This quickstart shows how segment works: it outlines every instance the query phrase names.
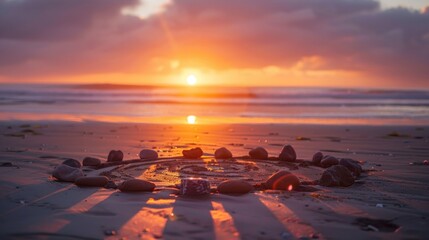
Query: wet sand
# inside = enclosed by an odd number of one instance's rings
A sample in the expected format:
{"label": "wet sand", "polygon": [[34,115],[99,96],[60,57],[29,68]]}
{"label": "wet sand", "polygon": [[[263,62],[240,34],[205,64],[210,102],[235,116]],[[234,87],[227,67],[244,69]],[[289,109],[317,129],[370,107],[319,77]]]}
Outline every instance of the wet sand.
{"label": "wet sand", "polygon": [[[383,126],[350,126],[277,124],[191,125],[170,125],[55,122],[1,122],[0,127],[0,186],[1,190],[0,207],[0,238],[5,239],[82,239],[118,238],[137,239],[295,239],[303,237],[323,239],[423,239],[429,234],[429,206],[428,165],[409,164],[413,162],[419,163],[429,159],[429,127]],[[232,196],[215,193],[206,198],[198,199],[178,197],[174,188],[181,177],[191,176],[210,177],[214,185],[223,179],[244,179],[254,184],[264,180],[271,173],[283,169],[291,171],[303,181],[318,180],[324,169],[314,166],[293,168],[271,162],[242,160],[228,165],[228,170],[223,163],[209,164],[213,159],[214,150],[224,145],[236,156],[247,156],[249,149],[259,146],[266,148],[271,156],[277,156],[284,144],[291,144],[295,149],[299,159],[310,160],[316,151],[339,157],[350,158],[360,161],[365,172],[353,186],[347,188],[314,186],[318,191],[311,192],[289,191],[256,191],[242,196]],[[116,183],[132,177],[150,180],[157,184],[157,190],[152,193],[124,193],[114,189],[96,188],[82,188],[70,183],[57,182],[51,176],[53,168],[69,157],[80,161],[87,156],[105,159],[110,150],[119,149],[124,152],[125,160],[136,159],[142,148],[156,149],[161,158],[181,156],[181,150],[200,146],[205,151],[204,160],[185,162],[177,157],[179,171],[170,170],[171,164],[126,165],[84,172],[91,176],[111,169],[111,177]],[[206,171],[191,166],[206,167]]]}

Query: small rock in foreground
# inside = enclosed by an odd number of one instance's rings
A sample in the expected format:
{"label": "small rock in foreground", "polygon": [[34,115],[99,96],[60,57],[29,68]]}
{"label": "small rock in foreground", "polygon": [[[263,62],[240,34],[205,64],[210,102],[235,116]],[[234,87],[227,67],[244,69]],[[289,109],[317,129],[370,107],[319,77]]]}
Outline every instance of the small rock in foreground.
{"label": "small rock in foreground", "polygon": [[352,159],[348,159],[344,158],[339,161],[339,165],[345,166],[355,177],[359,177],[362,171],[362,168],[360,164],[356,161]]}
{"label": "small rock in foreground", "polygon": [[143,149],[139,154],[140,159],[145,160],[153,160],[158,159],[158,154],[155,150],[149,149]]}
{"label": "small rock in foreground", "polygon": [[208,180],[207,179],[197,178],[183,178],[182,180],[181,178],[180,190],[180,194],[186,196],[200,196],[209,195],[210,193],[210,184]]}
{"label": "small rock in foreground", "polygon": [[155,188],[155,184],[151,182],[145,180],[137,179],[132,179],[122,182],[118,187],[118,189],[123,192],[152,192]]}
{"label": "small rock in foreground", "polygon": [[72,167],[77,168],[81,168],[82,165],[81,164],[78,160],[73,159],[69,158],[70,159],[66,159],[65,162],[64,160],[62,164]]}
{"label": "small rock in foreground", "polygon": [[73,182],[78,178],[84,176],[84,175],[81,169],[73,167],[63,164],[61,164],[55,168],[52,174],[52,176],[56,178],[57,180],[65,182]]}
{"label": "small rock in foreground", "polygon": [[199,147],[195,147],[197,148],[193,148],[188,150],[183,150],[182,153],[185,158],[193,159],[197,159],[201,157],[203,154],[203,150]]}
{"label": "small rock in foreground", "polygon": [[250,192],[253,190],[253,186],[249,183],[245,181],[241,180],[227,180],[220,183],[217,188],[218,192],[224,194],[245,194]]}
{"label": "small rock in foreground", "polygon": [[326,168],[336,165],[340,164],[339,163],[339,160],[335,157],[329,155],[325,156],[321,161],[320,164],[321,167]]}
{"label": "small rock in foreground", "polygon": [[259,159],[261,160],[268,159],[268,154],[267,150],[262,147],[257,147],[249,151],[249,156],[254,159]]}
{"label": "small rock in foreground", "polygon": [[323,158],[323,154],[321,152],[317,152],[313,155],[312,162],[313,164],[318,166]]}
{"label": "small rock in foreground", "polygon": [[116,150],[111,150],[109,153],[107,160],[107,162],[119,162],[123,160],[124,155],[122,151],[120,150],[114,151]]}
{"label": "small rock in foreground", "polygon": [[330,167],[324,171],[320,179],[319,183],[321,186],[332,187],[338,186],[347,187],[353,185],[354,181],[354,178],[349,170],[345,167],[341,165],[336,165]]}
{"label": "small rock in foreground", "polygon": [[295,152],[294,148],[290,145],[285,145],[282,150],[280,154],[279,155],[279,160],[281,161],[294,162],[297,158],[296,152]]}
{"label": "small rock in foreground", "polygon": [[229,150],[224,147],[217,149],[214,154],[216,159],[227,159],[232,158],[233,155],[232,154]]}
{"label": "small rock in foreground", "polygon": [[82,162],[82,165],[85,166],[97,166],[101,164],[101,160],[96,158],[90,157],[85,157]]}
{"label": "small rock in foreground", "polygon": [[287,171],[279,171],[268,178],[265,183],[265,187],[269,189],[276,190],[286,190],[290,191],[299,186],[300,182],[298,178],[293,174]]}

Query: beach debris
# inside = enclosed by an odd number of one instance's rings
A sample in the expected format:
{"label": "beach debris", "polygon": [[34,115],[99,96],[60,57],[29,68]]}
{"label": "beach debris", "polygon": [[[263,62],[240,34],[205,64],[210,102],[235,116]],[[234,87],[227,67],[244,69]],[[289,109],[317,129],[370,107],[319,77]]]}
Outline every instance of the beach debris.
{"label": "beach debris", "polygon": [[55,168],[52,174],[52,176],[56,178],[57,180],[65,182],[73,182],[78,178],[84,176],[84,175],[81,169],[69,166],[70,165],[61,164]]}
{"label": "beach debris", "polygon": [[210,193],[210,183],[207,179],[199,178],[183,178],[182,180],[181,178],[180,190],[180,194],[186,196],[202,196],[209,195]]}
{"label": "beach debris", "polygon": [[222,147],[218,149],[217,149],[214,154],[216,159],[227,159],[232,158],[233,155],[232,154],[227,148],[223,147]]}
{"label": "beach debris", "polygon": [[399,132],[394,131],[392,132],[391,132],[388,134],[386,135],[389,137],[408,137],[408,135],[397,133]]}
{"label": "beach debris", "polygon": [[333,156],[327,155],[321,160],[320,165],[320,166],[324,168],[328,168],[332,166],[337,165],[339,164],[339,160],[335,157]]}
{"label": "beach debris", "polygon": [[356,218],[353,224],[361,227],[361,230],[368,231],[392,232],[394,232],[401,226],[395,225],[397,224],[392,223],[392,220],[376,219],[367,218],[363,217],[358,217],[360,218]]}
{"label": "beach debris", "polygon": [[384,206],[383,204],[379,203],[378,204],[377,202],[376,207],[381,208],[385,207]]}
{"label": "beach debris", "polygon": [[0,167],[11,167],[14,165],[10,162],[1,162],[0,165]]}
{"label": "beach debris", "polygon": [[101,160],[97,158],[89,157],[85,157],[82,162],[82,165],[85,166],[99,166],[101,164]]}
{"label": "beach debris", "polygon": [[104,230],[103,232],[105,236],[113,236],[117,235],[117,232],[115,230],[107,229],[108,230]]}
{"label": "beach debris", "polygon": [[196,159],[200,158],[203,154],[203,150],[199,147],[195,147],[197,148],[192,148],[188,150],[183,150],[182,153],[185,158],[192,159]]}
{"label": "beach debris", "polygon": [[139,155],[140,159],[144,160],[149,159],[154,160],[158,158],[158,154],[155,150],[149,149],[144,149],[140,151]]}
{"label": "beach debris", "polygon": [[421,162],[412,162],[408,164],[412,165],[429,165],[429,160],[425,160]]}
{"label": "beach debris", "polygon": [[257,147],[249,151],[249,156],[254,159],[259,159],[261,160],[268,159],[268,153],[266,149],[262,147]]}
{"label": "beach debris", "polygon": [[295,139],[298,141],[310,141],[311,139],[311,138],[299,136],[298,135]]}
{"label": "beach debris", "polygon": [[95,176],[93,177],[80,177],[75,180],[75,184],[78,186],[87,187],[103,187],[107,184],[109,180],[107,177],[103,176]]}
{"label": "beach debris", "polygon": [[339,160],[339,165],[345,166],[355,177],[359,177],[362,171],[362,168],[358,161],[351,159],[343,158]]}
{"label": "beach debris", "polygon": [[295,161],[297,157],[296,153],[294,149],[291,145],[285,145],[282,150],[280,154],[279,155],[279,160],[282,161],[293,162]]}
{"label": "beach debris", "polygon": [[128,179],[130,180],[126,180],[119,185],[118,188],[120,191],[125,192],[152,192],[155,188],[155,184],[151,182],[145,180],[139,179]]}
{"label": "beach debris", "polygon": [[351,173],[345,166],[341,165],[335,165],[326,169],[323,173],[319,181],[319,185],[325,186],[328,187],[333,187],[338,186],[347,187],[353,185],[354,181],[354,178]]}
{"label": "beach debris", "polygon": [[279,171],[274,174],[267,179],[265,183],[265,187],[268,189],[277,190],[286,190],[290,191],[299,186],[300,182],[298,178],[293,174],[287,171],[282,170],[284,171]]}
{"label": "beach debris", "polygon": [[324,156],[323,155],[321,152],[317,152],[313,155],[312,162],[313,164],[318,166],[319,164],[320,166],[320,163]]}
{"label": "beach debris", "polygon": [[81,164],[79,161],[71,158],[69,158],[62,162],[62,164],[67,165],[71,167],[77,168],[81,168],[82,165]]}
{"label": "beach debris", "polygon": [[124,155],[122,151],[120,150],[111,150],[108,155],[107,162],[121,162],[123,159]]}
{"label": "beach debris", "polygon": [[218,192],[224,194],[245,194],[250,192],[253,190],[253,186],[249,183],[243,180],[227,180],[220,183],[217,188]]}

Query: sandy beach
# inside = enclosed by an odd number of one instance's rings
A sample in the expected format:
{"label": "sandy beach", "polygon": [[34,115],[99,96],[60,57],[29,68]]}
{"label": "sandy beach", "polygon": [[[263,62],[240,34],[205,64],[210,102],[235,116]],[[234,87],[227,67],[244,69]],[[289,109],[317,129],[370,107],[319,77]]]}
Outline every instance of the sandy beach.
{"label": "sandy beach", "polygon": [[[83,122],[29,122],[5,121],[0,124],[0,160],[2,164],[0,178],[1,195],[0,202],[0,239],[262,239],[345,239],[406,239],[423,239],[429,234],[429,208],[428,165],[421,164],[429,158],[429,127],[385,126],[351,126],[274,124],[190,125],[171,125]],[[214,192],[203,198],[191,198],[178,195],[177,185],[183,177],[210,177],[213,189],[219,181],[229,179],[242,179],[256,186],[277,170],[287,170],[294,174],[303,182],[311,182],[319,179],[324,169],[319,167],[294,164],[285,165],[278,162],[239,158],[226,169],[221,161],[217,162],[218,169],[213,167],[213,152],[220,147],[227,147],[235,157],[248,155],[249,150],[258,146],[264,147],[271,157],[277,157],[285,143],[295,147],[298,159],[310,161],[314,153],[319,151],[340,158],[351,158],[359,161],[364,171],[351,187],[327,187],[312,185],[306,190],[281,191],[277,190],[256,190],[244,195],[227,195]],[[150,193],[125,193],[116,189],[79,187],[74,184],[56,181],[51,175],[54,168],[70,157],[81,161],[85,157],[95,157],[105,161],[110,150],[123,150],[125,160],[138,159],[139,151],[145,148],[157,150],[160,158],[172,160],[178,170],[171,170],[168,164],[160,160],[94,169],[84,168],[86,176],[106,175],[117,184],[131,177],[148,180],[156,183],[156,190]],[[205,151],[201,160],[182,159],[182,150],[199,146]],[[196,171],[193,166],[207,167],[205,171]]]}

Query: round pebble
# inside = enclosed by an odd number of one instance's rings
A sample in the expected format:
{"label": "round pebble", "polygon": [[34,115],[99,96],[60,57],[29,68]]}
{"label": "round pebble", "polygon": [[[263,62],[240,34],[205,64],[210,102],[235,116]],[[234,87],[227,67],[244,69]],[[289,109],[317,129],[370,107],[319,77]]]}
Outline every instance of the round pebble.
{"label": "round pebble", "polygon": [[71,159],[66,159],[66,160],[62,162],[62,164],[67,165],[71,167],[77,168],[81,168],[82,165],[81,164],[78,160],[73,159],[69,158]]}
{"label": "round pebble", "polygon": [[322,175],[319,181],[319,185],[329,187],[341,186],[346,187],[351,186],[354,182],[354,178],[349,170],[345,167],[341,165],[334,165],[325,170]]}
{"label": "round pebble", "polygon": [[139,154],[140,159],[145,160],[153,160],[158,159],[158,154],[155,150],[149,149],[143,149]]}
{"label": "round pebble", "polygon": [[323,158],[323,154],[321,152],[317,152],[313,155],[312,162],[315,165],[320,165],[320,163]]}
{"label": "round pebble", "polygon": [[61,164],[55,168],[52,174],[52,176],[56,178],[58,181],[69,182],[73,182],[78,178],[84,176],[84,175],[81,169],[79,168],[72,167],[64,164]]}
{"label": "round pebble", "polygon": [[266,149],[262,147],[257,147],[249,151],[249,156],[254,159],[259,159],[261,160],[268,159],[268,153]]}
{"label": "round pebble", "polygon": [[185,158],[192,159],[196,159],[200,158],[203,154],[203,150],[199,147],[195,147],[197,148],[193,148],[188,150],[183,150],[182,153]]}
{"label": "round pebble", "polygon": [[82,165],[85,166],[97,166],[101,164],[101,160],[97,158],[89,157],[85,157],[82,162]]}
{"label": "round pebble", "polygon": [[320,164],[321,167],[326,168],[336,165],[340,164],[339,163],[339,160],[335,157],[329,155],[325,156],[321,161]]}
{"label": "round pebble", "polygon": [[119,162],[123,160],[124,155],[122,151],[120,150],[111,150],[109,153],[107,160],[107,162]]}
{"label": "round pebble", "polygon": [[232,154],[229,150],[224,147],[217,149],[214,154],[216,159],[227,159],[232,158],[233,155]]}
{"label": "round pebble", "polygon": [[118,187],[118,189],[123,192],[152,192],[155,188],[155,184],[151,182],[145,180],[137,179],[132,179],[122,182]]}
{"label": "round pebble", "polygon": [[250,192],[253,190],[253,186],[249,183],[245,181],[241,180],[227,180],[220,183],[217,188],[218,192],[224,194],[245,194]]}
{"label": "round pebble", "polygon": [[271,176],[266,180],[265,185],[268,189],[277,190],[289,190],[289,191],[299,186],[300,182],[298,178],[293,174],[287,171],[279,171]]}
{"label": "round pebble", "polygon": [[279,155],[279,160],[282,161],[293,162],[295,161],[297,157],[296,153],[294,149],[291,145],[285,145],[282,150],[280,154]]}
{"label": "round pebble", "polygon": [[344,158],[339,160],[339,165],[345,166],[355,177],[359,177],[361,175],[362,169],[361,165],[355,160],[351,159]]}
{"label": "round pebble", "polygon": [[107,177],[103,176],[95,176],[93,177],[80,177],[75,180],[75,184],[78,186],[89,187],[103,187],[107,184],[109,180]]}

